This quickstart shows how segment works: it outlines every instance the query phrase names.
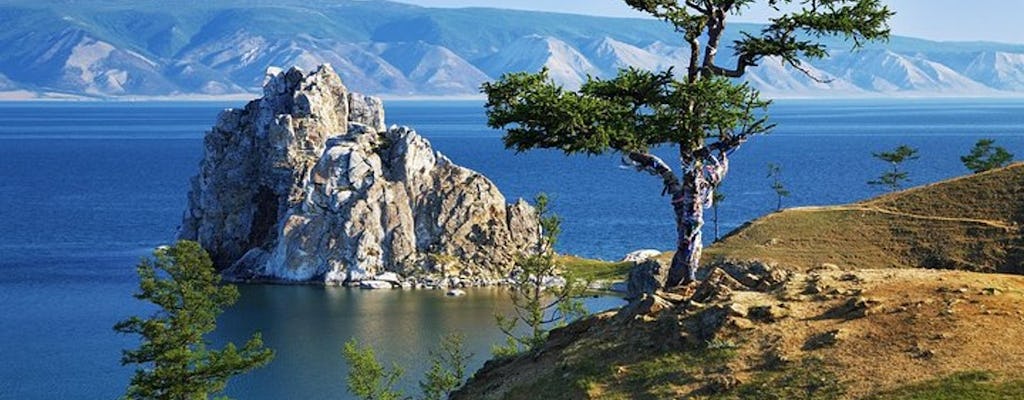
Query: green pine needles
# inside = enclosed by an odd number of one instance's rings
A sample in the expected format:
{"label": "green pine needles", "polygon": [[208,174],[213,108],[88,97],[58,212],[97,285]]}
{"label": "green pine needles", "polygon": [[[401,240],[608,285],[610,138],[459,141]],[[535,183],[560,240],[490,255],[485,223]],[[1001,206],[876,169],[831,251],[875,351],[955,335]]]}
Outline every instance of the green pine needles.
{"label": "green pine needles", "polygon": [[[404,400],[413,398],[396,389],[396,385],[405,372],[398,364],[386,369],[378,360],[372,347],[362,347],[354,338],[345,343],[342,353],[350,369],[346,380],[348,391],[360,399],[369,400]],[[419,384],[423,400],[438,400],[447,399],[453,391],[462,386],[467,376],[468,363],[473,355],[465,351],[464,335],[457,333],[443,336],[438,349],[430,352],[430,367]]]}
{"label": "green pine needles", "polygon": [[[690,49],[680,62],[686,65],[685,70],[649,71],[627,68],[611,79],[590,78],[577,90],[568,90],[549,79],[548,71],[508,73],[495,82],[483,84],[482,90],[487,96],[488,126],[505,130],[504,144],[518,152],[534,149],[556,149],[568,154],[620,154],[625,164],[659,179],[676,217],[677,247],[669,275],[669,286],[694,282],[702,251],[702,231],[705,209],[711,207],[714,191],[729,172],[729,155],[749,139],[772,130],[765,113],[771,101],[762,99],[756,90],[737,79],[769,57],[819,80],[800,60],[826,57],[829,53],[820,39],[835,36],[851,41],[855,50],[865,42],[889,38],[888,21],[894,14],[878,0],[625,0],[627,5],[670,23]],[[759,33],[744,32],[731,46],[734,58],[722,55],[728,44],[721,43],[729,19],[758,2],[771,6],[777,13]],[[677,149],[679,162],[676,169],[653,152],[659,146]]]}
{"label": "green pine needles", "polygon": [[888,152],[873,153],[873,157],[890,165],[891,170],[885,172],[876,179],[868,182],[868,184],[887,188],[890,192],[900,191],[905,183],[910,181],[908,172],[903,169],[903,164],[907,161],[915,160],[919,158],[917,149],[904,145],[900,145],[893,150]]}
{"label": "green pine needles", "polygon": [[155,304],[159,309],[147,318],[133,316],[113,326],[116,332],[140,335],[142,344],[136,349],[123,351],[122,365],[136,364],[140,366],[135,373],[124,397],[131,399],[155,399],[200,400],[223,391],[229,378],[265,365],[274,357],[274,352],[264,347],[261,336],[258,332],[240,348],[230,343],[220,350],[210,349],[204,337],[216,328],[216,319],[223,309],[236,301],[239,295],[236,287],[222,284],[207,253],[196,242],[182,241],[173,246],[156,250],[153,258],[142,261],[137,268],[140,281],[136,298]]}
{"label": "green pine needles", "polygon": [[983,172],[1003,167],[1009,164],[1012,160],[1014,155],[1008,152],[1005,148],[998,146],[994,146],[995,141],[991,139],[980,139],[968,154],[960,158],[965,167],[975,173]]}
{"label": "green pine needles", "polygon": [[344,344],[342,351],[344,357],[349,367],[347,379],[347,387],[349,392],[361,399],[370,400],[399,400],[405,398],[402,392],[394,388],[399,379],[404,375],[404,370],[396,364],[388,370],[379,362],[372,347],[360,347],[357,341],[353,338]]}
{"label": "green pine needles", "polygon": [[523,257],[515,264],[519,270],[508,291],[514,311],[508,315],[499,314],[495,316],[498,327],[506,335],[506,342],[493,348],[493,353],[498,357],[514,355],[523,352],[533,350],[543,345],[551,328],[565,325],[572,320],[586,315],[587,311],[579,299],[586,290],[586,283],[568,276],[561,285],[555,284],[553,277],[559,276],[560,267],[556,261],[554,246],[560,231],[561,218],[550,213],[547,195],[541,194],[535,199],[535,208],[541,223],[542,235],[538,254]]}
{"label": "green pine needles", "polygon": [[782,181],[782,168],[780,164],[776,163],[768,163],[768,172],[767,176],[771,182],[771,186],[777,197],[776,211],[781,211],[783,198],[790,196],[791,192],[787,189]]}
{"label": "green pine needles", "polygon": [[440,400],[447,399],[452,392],[462,386],[467,376],[467,365],[473,354],[466,351],[464,346],[465,336],[460,333],[443,336],[439,349],[430,352],[431,366],[419,384],[424,400]]}

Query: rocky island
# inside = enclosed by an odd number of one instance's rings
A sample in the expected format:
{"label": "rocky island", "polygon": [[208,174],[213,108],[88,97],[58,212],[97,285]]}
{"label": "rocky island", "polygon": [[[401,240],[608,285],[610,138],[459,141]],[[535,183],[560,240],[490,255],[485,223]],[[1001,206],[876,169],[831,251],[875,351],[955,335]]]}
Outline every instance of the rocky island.
{"label": "rocky island", "polygon": [[227,279],[242,281],[273,281],[303,283],[346,284],[381,279],[396,285],[409,284],[402,277],[432,277],[444,282],[467,281],[476,284],[498,281],[510,273],[517,255],[534,251],[541,231],[533,207],[521,200],[509,205],[495,184],[479,173],[457,165],[431,147],[427,140],[408,127],[386,126],[382,100],[350,92],[328,64],[308,74],[297,68],[268,70],[263,97],[248,103],[243,109],[226,109],[204,139],[204,157],[193,180],[178,238],[197,241],[206,249]]}

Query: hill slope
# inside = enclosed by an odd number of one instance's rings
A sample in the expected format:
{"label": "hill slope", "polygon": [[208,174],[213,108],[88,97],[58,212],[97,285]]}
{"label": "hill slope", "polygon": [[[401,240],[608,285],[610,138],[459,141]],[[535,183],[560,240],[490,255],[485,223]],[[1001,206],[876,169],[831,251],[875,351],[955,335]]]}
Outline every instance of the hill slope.
{"label": "hill slope", "polygon": [[1006,168],[929,185],[846,206],[793,209],[760,218],[709,249],[703,283],[646,296],[619,310],[587,318],[552,332],[546,344],[532,353],[488,362],[454,398],[461,399],[655,399],[678,398],[717,399],[910,399],[1021,398],[1024,388],[1024,276],[914,267],[953,267],[989,271],[1021,272],[1022,240],[1019,229],[1024,212],[1024,163]]}
{"label": "hill slope", "polygon": [[884,196],[860,203],[843,206],[796,208],[769,215],[747,224],[707,250],[707,259],[753,259],[772,260],[791,268],[806,270],[828,263],[857,268],[921,267],[1024,273],[1024,241],[1020,229],[1024,222],[1024,164],[1016,164],[1006,168],[950,180]]}
{"label": "hill slope", "polygon": [[[944,392],[948,399],[977,398],[1017,398],[1024,393],[1024,323],[1019,306],[1024,299],[1023,277],[953,271],[903,270],[819,271],[792,274],[786,282],[765,292],[747,288],[729,289],[707,301],[682,300],[666,304],[665,309],[631,313],[610,312],[590,317],[552,333],[546,345],[534,352],[518,357],[489,361],[454,398],[459,399],[780,399],[807,399],[900,398],[899,393],[911,393],[921,399],[935,399],[936,388],[967,375],[986,378],[959,392]],[[989,389],[999,395],[973,397]]]}
{"label": "hill slope", "polygon": [[[679,46],[680,38],[669,26],[655,19],[627,19],[479,8],[433,9],[386,1],[341,0],[334,2],[229,0],[199,3],[185,0],[105,0],[82,2],[63,0],[10,0],[0,5],[0,19],[5,23],[0,39],[0,94],[35,92],[94,97],[224,95],[258,92],[267,66],[312,68],[327,61],[334,65],[348,85],[363,92],[392,95],[476,95],[480,84],[508,72],[550,67],[559,83],[576,87],[588,74],[607,78],[626,65],[654,69],[685,65],[688,52]],[[1024,95],[1024,45],[989,43],[951,43],[894,36],[889,43],[867,45],[864,52],[849,53],[849,44],[825,37],[835,57],[806,63],[805,67],[831,82],[821,83],[770,60],[747,77],[751,84],[771,96],[991,96]],[[734,24],[722,40],[730,44],[744,31],[758,31],[758,25]]]}

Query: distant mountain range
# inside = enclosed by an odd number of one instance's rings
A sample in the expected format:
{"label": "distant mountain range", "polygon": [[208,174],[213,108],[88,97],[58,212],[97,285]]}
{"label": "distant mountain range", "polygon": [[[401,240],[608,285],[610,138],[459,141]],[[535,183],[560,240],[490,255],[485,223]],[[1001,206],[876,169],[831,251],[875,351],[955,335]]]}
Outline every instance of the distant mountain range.
{"label": "distant mountain range", "polygon": [[[311,68],[329,61],[353,90],[391,96],[476,96],[480,84],[511,71],[535,71],[548,66],[554,79],[568,87],[576,87],[589,76],[608,77],[627,65],[656,70],[685,64],[687,57],[679,36],[667,25],[657,20],[609,18],[480,8],[435,9],[377,0],[323,2],[290,0],[268,1],[219,0],[202,3],[182,0],[93,1],[53,0],[6,0],[0,6],[0,98],[218,97],[258,92],[268,66]],[[773,97],[860,96],[1024,96],[1024,45],[981,42],[937,42],[896,36],[887,43],[869,45],[861,51],[851,53],[849,44],[829,39],[832,57],[807,63],[806,67],[829,82],[821,83],[774,60],[766,60],[744,79]],[[730,43],[742,30],[757,31],[757,25],[736,24],[723,43]]]}

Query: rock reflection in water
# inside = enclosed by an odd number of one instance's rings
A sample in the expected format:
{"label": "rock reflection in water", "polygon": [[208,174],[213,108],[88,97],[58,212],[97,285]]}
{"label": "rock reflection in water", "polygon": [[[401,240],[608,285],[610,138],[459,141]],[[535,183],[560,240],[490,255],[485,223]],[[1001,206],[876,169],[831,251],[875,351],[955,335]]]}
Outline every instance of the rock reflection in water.
{"label": "rock reflection in water", "polygon": [[[466,334],[466,348],[474,354],[470,367],[475,371],[490,357],[491,346],[503,339],[494,322],[494,313],[511,311],[502,288],[467,289],[467,296],[450,297],[440,290],[383,290],[373,291],[334,287],[252,285],[239,287],[242,295],[238,303],[222,316],[213,341],[218,344],[228,340],[240,342],[252,331],[261,331],[267,345],[277,351],[277,357],[268,367],[235,379],[227,392],[231,397],[247,399],[308,398],[349,398],[345,388],[346,367],[341,354],[342,345],[353,336],[362,344],[373,346],[386,366],[393,362],[405,367],[406,375],[401,384],[410,392],[414,392],[418,381],[428,367],[427,357],[443,335],[454,331]],[[588,309],[599,311],[621,306],[622,300],[615,297],[586,298]]]}

